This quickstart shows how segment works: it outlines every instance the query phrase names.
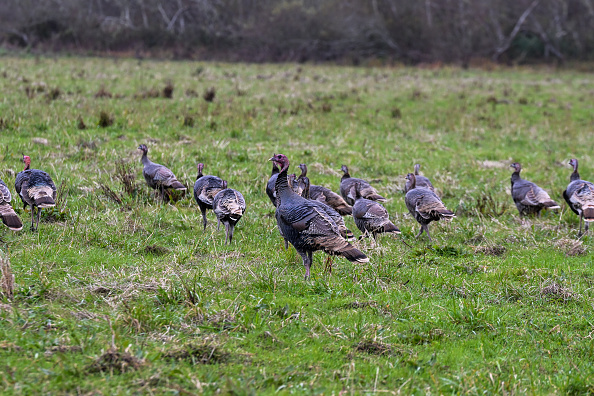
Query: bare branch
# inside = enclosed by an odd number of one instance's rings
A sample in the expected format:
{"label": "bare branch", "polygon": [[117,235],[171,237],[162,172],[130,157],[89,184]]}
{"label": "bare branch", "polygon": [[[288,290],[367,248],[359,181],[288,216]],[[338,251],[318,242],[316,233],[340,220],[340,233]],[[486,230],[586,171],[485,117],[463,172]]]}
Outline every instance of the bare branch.
{"label": "bare branch", "polygon": [[510,35],[505,40],[496,50],[492,58],[495,61],[497,61],[500,55],[504,53],[510,46],[512,42],[516,36],[519,32],[525,21],[540,2],[540,0],[534,0],[526,10],[522,14],[516,23]]}

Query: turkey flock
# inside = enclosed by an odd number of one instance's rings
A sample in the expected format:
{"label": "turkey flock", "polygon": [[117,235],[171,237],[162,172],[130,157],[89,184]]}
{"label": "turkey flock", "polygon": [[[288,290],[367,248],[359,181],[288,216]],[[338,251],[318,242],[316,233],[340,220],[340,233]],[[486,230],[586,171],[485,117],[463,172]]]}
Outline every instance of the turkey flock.
{"label": "turkey flock", "polygon": [[[301,257],[305,268],[305,279],[309,279],[313,252],[321,250],[328,254],[327,265],[331,272],[332,266],[332,256],[341,256],[352,262],[364,263],[370,261],[366,255],[350,242],[355,239],[353,232],[347,228],[342,216],[352,216],[355,224],[361,233],[359,240],[370,235],[374,242],[379,234],[400,234],[400,230],[391,220],[388,212],[382,203],[387,201],[370,183],[363,179],[352,177],[346,164],[341,167],[343,173],[338,194],[326,187],[309,183],[306,164],[299,164],[300,175],[289,174],[290,161],[284,154],[275,154],[271,159],[273,171],[264,189],[274,207],[278,230],[288,248],[289,242]],[[246,201],[239,191],[228,187],[228,182],[217,176],[203,174],[205,164],[199,163],[196,168],[198,172],[194,186],[194,198],[201,212],[203,229],[207,227],[207,210],[211,208],[217,219],[217,230],[223,222],[225,229],[225,244],[231,244],[235,227],[246,211]],[[418,237],[425,233],[431,242],[428,225],[433,221],[450,220],[456,215],[444,205],[430,180],[419,173],[420,165],[415,164],[413,173],[407,174],[404,189],[406,206],[411,215],[420,225]],[[23,204],[23,209],[30,205],[31,211],[31,231],[37,231],[42,209],[55,207],[57,190],[50,175],[44,171],[30,168],[31,158],[23,154],[24,169],[15,176],[15,190]],[[514,169],[511,178],[511,194],[520,216],[539,215],[543,209],[559,209],[560,205],[552,199],[546,191],[534,183],[520,177],[521,165],[515,161],[509,166]],[[569,164],[573,169],[568,186],[562,194],[569,207],[580,219],[578,238],[588,231],[589,223],[594,221],[594,183],[580,179],[577,159],[570,159]],[[137,149],[142,153],[143,176],[148,186],[154,190],[164,204],[170,201],[170,189],[186,193],[187,188],[166,166],[152,162],[148,157],[148,147],[142,143]],[[12,195],[8,186],[0,178],[0,216],[6,227],[13,231],[22,231],[23,223],[11,205]]]}

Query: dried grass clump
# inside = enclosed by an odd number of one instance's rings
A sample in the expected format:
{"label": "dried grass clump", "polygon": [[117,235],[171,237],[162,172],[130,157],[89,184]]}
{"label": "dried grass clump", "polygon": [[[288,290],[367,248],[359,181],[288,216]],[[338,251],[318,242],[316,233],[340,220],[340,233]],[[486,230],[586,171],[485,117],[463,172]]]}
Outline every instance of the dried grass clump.
{"label": "dried grass clump", "polygon": [[569,288],[565,288],[555,282],[541,289],[541,296],[551,299],[556,300],[568,301],[575,298],[574,294]]}
{"label": "dried grass clump", "polygon": [[195,123],[194,117],[187,115],[185,117],[184,115],[183,126],[186,127],[193,127]]}
{"label": "dried grass clump", "polygon": [[381,356],[390,355],[393,353],[393,349],[391,345],[371,340],[363,340],[356,345],[355,348],[356,351],[363,352],[374,355],[379,355]]}
{"label": "dried grass clump", "polygon": [[144,253],[159,256],[169,253],[169,249],[166,248],[161,246],[155,245],[147,245],[144,250]]}
{"label": "dried grass clump", "polygon": [[0,256],[0,289],[4,297],[10,300],[14,297],[14,276],[9,259],[5,257]]}
{"label": "dried grass clump", "polygon": [[174,87],[172,83],[173,82],[167,82],[167,83],[163,89],[162,92],[162,97],[167,99],[171,99],[173,96]]}
{"label": "dried grass clump", "polygon": [[3,118],[0,117],[0,130],[3,130],[8,129],[9,126],[8,121]]}
{"label": "dried grass clump", "polygon": [[101,87],[94,95],[95,98],[112,98],[112,93],[106,90],[105,87]]}
{"label": "dried grass clump", "polygon": [[215,98],[216,94],[216,90],[215,87],[211,87],[207,89],[206,89],[203,95],[203,99],[207,102],[213,102]]}
{"label": "dried grass clump", "polygon": [[82,117],[82,116],[79,115],[77,124],[77,128],[80,130],[83,130],[87,128]]}
{"label": "dried grass clump", "polygon": [[135,173],[132,165],[125,162],[121,159],[116,161],[115,174],[115,178],[121,183],[123,190],[126,194],[131,195],[135,193],[137,188],[135,181]]}
{"label": "dried grass clump", "polygon": [[211,342],[204,342],[199,344],[191,343],[164,353],[163,358],[171,360],[181,360],[190,361],[194,364],[215,364],[224,363],[228,361],[230,357],[230,354],[217,345]]}
{"label": "dried grass clump", "polygon": [[587,251],[586,247],[583,246],[583,240],[578,240],[566,238],[562,238],[555,243],[556,247],[564,252],[566,256],[577,256],[586,255]]}
{"label": "dried grass clump", "polygon": [[60,88],[59,87],[55,87],[51,89],[50,89],[46,95],[46,98],[50,101],[56,100],[57,99],[61,96],[62,92]]}
{"label": "dried grass clump", "polygon": [[103,128],[111,126],[114,122],[114,119],[110,114],[105,111],[101,111],[99,115],[98,127],[99,126]]}
{"label": "dried grass clump", "polygon": [[114,347],[113,347],[106,351],[87,367],[87,372],[92,373],[103,372],[112,375],[115,373],[122,373],[139,369],[145,363],[143,359],[140,359],[132,355],[128,351],[120,352]]}
{"label": "dried grass clump", "polygon": [[506,251],[505,247],[501,245],[488,245],[486,246],[478,246],[474,247],[474,252],[477,253],[482,253],[486,255],[495,256],[499,256],[503,255]]}

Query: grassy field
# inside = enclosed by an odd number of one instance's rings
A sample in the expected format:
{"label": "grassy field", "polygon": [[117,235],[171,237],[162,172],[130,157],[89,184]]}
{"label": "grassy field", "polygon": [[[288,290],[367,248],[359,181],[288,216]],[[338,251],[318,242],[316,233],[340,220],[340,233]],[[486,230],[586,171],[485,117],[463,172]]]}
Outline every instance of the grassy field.
{"label": "grassy field", "polygon": [[[591,74],[549,69],[497,69],[489,71],[455,69],[363,68],[305,65],[259,65],[62,58],[6,58],[0,58],[0,176],[13,190],[13,204],[26,226],[22,232],[0,231],[3,262],[10,263],[15,281],[12,299],[5,289],[0,305],[0,392],[12,394],[191,394],[195,393],[252,394],[295,393],[318,394],[402,393],[441,394],[594,393],[594,275],[590,236],[576,240],[578,221],[561,196],[570,179],[569,158],[579,158],[582,178],[594,180],[594,79]],[[325,254],[315,253],[311,280],[304,282],[301,260],[293,248],[283,250],[272,207],[264,191],[272,167],[267,160],[274,152],[288,155],[295,173],[300,162],[308,163],[310,180],[338,191],[341,164],[349,165],[353,176],[368,179],[389,200],[385,205],[403,235],[356,243],[371,259],[360,266],[337,258],[331,275],[323,272]],[[171,205],[159,204],[143,182],[138,144],[149,146],[149,159],[167,165],[187,186],[193,186],[198,161],[206,164],[205,173],[219,175],[244,194],[249,207],[235,231],[234,244],[228,247],[211,211],[205,233],[191,193]],[[445,204],[458,215],[451,223],[430,225],[434,242],[414,239],[419,225],[407,214],[402,191],[405,176],[417,162],[441,193]],[[59,208],[44,212],[38,233],[29,232],[30,212],[25,212],[12,187],[22,154],[31,155],[33,167],[49,172],[60,189]],[[536,219],[520,219],[509,194],[512,160],[523,164],[523,177],[542,185],[563,208]],[[127,193],[120,178],[128,172],[137,178]],[[215,95],[211,103],[203,97],[212,87]],[[351,217],[346,224],[359,235]]]}

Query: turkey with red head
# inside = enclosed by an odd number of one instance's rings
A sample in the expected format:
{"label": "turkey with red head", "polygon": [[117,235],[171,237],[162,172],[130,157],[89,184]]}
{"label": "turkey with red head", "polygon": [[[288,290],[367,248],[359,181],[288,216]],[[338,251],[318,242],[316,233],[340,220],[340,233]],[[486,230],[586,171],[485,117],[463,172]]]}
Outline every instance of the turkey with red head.
{"label": "turkey with red head", "polygon": [[[57,189],[52,179],[48,173],[37,169],[30,169],[31,160],[29,156],[23,156],[23,162],[26,164],[24,170],[18,173],[15,180],[15,189],[23,202],[25,209],[27,205],[31,206],[32,217],[31,224],[31,230],[34,231],[38,228],[42,208],[54,207],[56,204]],[[36,209],[37,211],[37,216],[36,227],[34,221]]]}
{"label": "turkey with red head", "polygon": [[368,257],[346,241],[340,234],[339,227],[327,211],[327,206],[315,201],[308,200],[295,193],[288,184],[288,176],[289,160],[284,154],[277,154],[269,160],[274,161],[281,168],[275,185],[277,206],[275,214],[278,226],[284,238],[288,240],[295,248],[302,258],[306,270],[305,279],[309,278],[313,252],[321,249],[329,255],[340,255],[352,262],[364,263],[369,261]]}

